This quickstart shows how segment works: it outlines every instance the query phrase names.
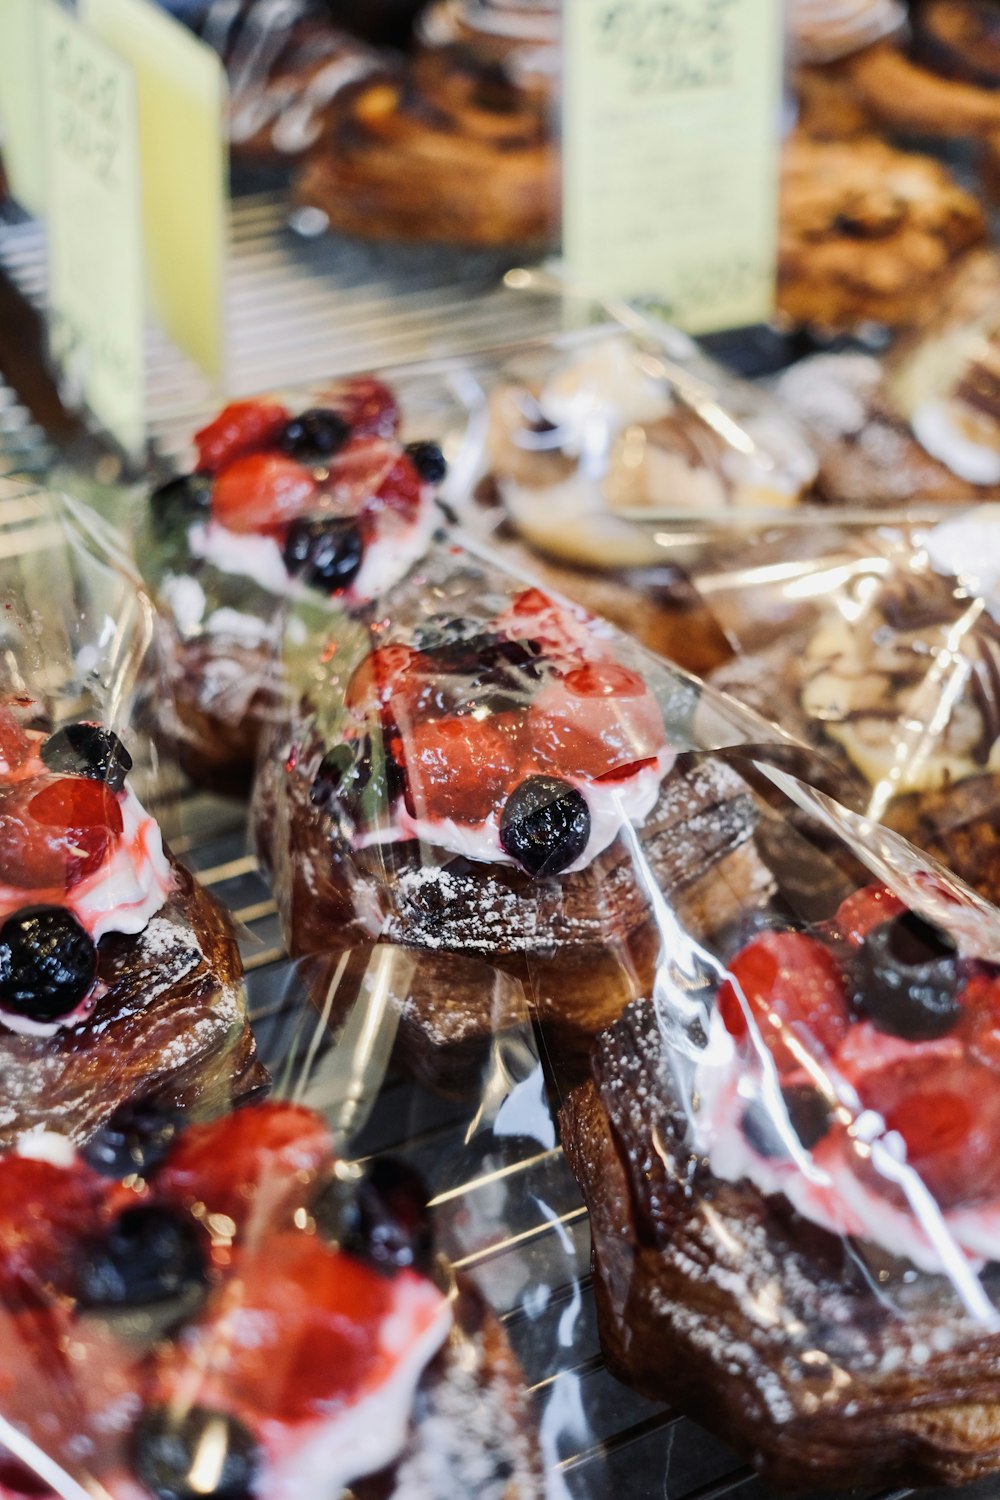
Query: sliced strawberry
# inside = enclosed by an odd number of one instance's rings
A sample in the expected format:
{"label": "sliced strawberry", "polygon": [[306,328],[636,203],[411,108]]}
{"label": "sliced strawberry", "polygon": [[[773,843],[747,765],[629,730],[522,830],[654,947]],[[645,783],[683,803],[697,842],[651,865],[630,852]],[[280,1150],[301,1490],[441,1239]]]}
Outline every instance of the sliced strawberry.
{"label": "sliced strawberry", "polygon": [[397,437],[400,427],[400,411],[395,396],[387,386],[373,377],[358,377],[344,383],[334,393],[332,405],[348,423],[354,437],[373,436],[390,439]]}
{"label": "sliced strawberry", "polygon": [[748,1036],[748,1010],[779,1070],[785,1074],[801,1068],[804,1058],[831,1057],[848,1032],[849,1016],[842,977],[830,951],[816,939],[798,932],[768,932],[755,939],[729,963],[728,976],[718,990],[716,1005],[728,1032],[739,1041]]}
{"label": "sliced strawberry", "polygon": [[830,926],[833,934],[854,947],[860,947],[869,932],[906,910],[905,904],[883,884],[873,884],[856,891],[842,902]]}
{"label": "sliced strawberry", "polygon": [[0,1158],[0,1301],[9,1306],[35,1301],[50,1286],[63,1293],[70,1287],[79,1247],[100,1230],[108,1201],[105,1182],[82,1163],[68,1168],[10,1153]]}
{"label": "sliced strawberry", "polygon": [[383,505],[399,511],[408,516],[412,515],[418,507],[421,495],[422,481],[410,457],[404,453],[399,455],[378,487],[375,498]]}
{"label": "sliced strawberry", "polygon": [[436,819],[452,818],[465,823],[481,823],[498,807],[512,779],[515,770],[509,737],[490,719],[482,721],[467,715],[446,717],[413,725],[404,739],[407,807],[414,817]]}
{"label": "sliced strawberry", "polygon": [[31,753],[32,741],[9,709],[0,707],[0,775],[8,775],[20,768]]}
{"label": "sliced strawberry", "polygon": [[198,453],[198,468],[214,474],[238,457],[266,447],[275,440],[289,418],[289,412],[276,402],[251,400],[228,404],[212,422],[195,434],[194,440]]}
{"label": "sliced strawberry", "polygon": [[413,687],[419,679],[424,679],[435,670],[430,659],[410,647],[399,643],[375,649],[356,668],[348,682],[345,695],[345,702],[348,709],[359,717],[367,717],[385,710],[393,696],[405,693],[408,684]]}
{"label": "sliced strawberry", "polygon": [[123,830],[122,812],[117,799],[106,783],[87,778],[40,775],[16,783],[0,791],[0,882],[24,889],[62,888],[68,890],[101,868]]}
{"label": "sliced strawberry", "polygon": [[436,1323],[446,1324],[444,1300],[431,1283],[406,1270],[393,1279],[305,1234],[291,1232],[270,1237],[258,1251],[240,1260],[237,1276],[212,1299],[181,1345],[166,1356],[159,1373],[163,1398],[192,1389],[197,1372],[197,1403],[233,1411],[254,1426],[261,1420],[290,1423],[322,1415],[327,1418],[379,1388]]}
{"label": "sliced strawberry", "polygon": [[256,533],[281,530],[297,517],[308,511],[317,494],[317,484],[310,471],[294,460],[281,454],[256,453],[235,459],[218,475],[212,498],[212,515],[219,524],[236,533]]}
{"label": "sliced strawberry", "polygon": [[372,507],[383,486],[387,484],[400,459],[399,446],[381,437],[370,435],[352,438],[329,463],[330,483],[337,505],[344,513],[359,516]]}
{"label": "sliced strawberry", "polygon": [[227,1216],[241,1229],[252,1223],[279,1223],[304,1201],[309,1183],[332,1154],[332,1142],[326,1125],[311,1111],[289,1104],[269,1103],[246,1107],[219,1120],[189,1127],[153,1178],[156,1196],[178,1200],[186,1205],[203,1204],[208,1213]]}
{"label": "sliced strawberry", "polygon": [[530,735],[534,753],[542,765],[558,774],[599,778],[627,770],[656,757],[666,744],[663,715],[655,698],[639,675],[614,662],[589,663],[547,683],[538,694],[530,712]]}

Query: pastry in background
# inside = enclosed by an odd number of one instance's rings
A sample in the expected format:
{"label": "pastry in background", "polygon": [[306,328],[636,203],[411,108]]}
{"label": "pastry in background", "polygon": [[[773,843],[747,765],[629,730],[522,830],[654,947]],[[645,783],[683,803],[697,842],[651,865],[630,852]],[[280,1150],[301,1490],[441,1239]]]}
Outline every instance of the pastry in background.
{"label": "pastry in background", "polygon": [[417,32],[418,38],[425,47],[436,48],[460,42],[483,58],[502,63],[516,82],[523,86],[552,95],[558,85],[561,62],[562,6],[557,0],[466,0],[433,0],[420,17]]}
{"label": "pastry in background", "polygon": [[897,31],[905,20],[905,10],[899,0],[786,0],[786,31],[793,61],[804,63],[826,63],[842,57]]}
{"label": "pastry in background", "polygon": [[917,325],[934,310],[944,283],[959,255],[986,237],[985,219],[977,201],[959,186],[944,166],[925,156],[901,152],[877,139],[864,137],[843,142],[816,140],[796,131],[785,143],[782,157],[777,304],[780,312],[791,321],[835,331],[850,331],[869,321],[896,327]]}

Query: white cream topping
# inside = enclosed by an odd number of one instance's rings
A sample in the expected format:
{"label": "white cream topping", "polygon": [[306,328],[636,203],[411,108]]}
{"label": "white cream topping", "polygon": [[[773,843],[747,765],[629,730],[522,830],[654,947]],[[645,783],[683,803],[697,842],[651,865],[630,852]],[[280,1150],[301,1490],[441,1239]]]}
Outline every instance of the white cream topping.
{"label": "white cream topping", "polygon": [[922,402],[912,411],[911,424],[915,436],[928,453],[968,483],[986,486],[1000,484],[1000,449],[977,441],[957,423],[951,401],[934,396]]}
{"label": "white cream topping", "polygon": [[[591,819],[590,837],[582,854],[560,874],[571,874],[586,868],[596,857],[610,846],[626,826],[641,827],[657,802],[661,782],[674,763],[676,752],[666,746],[656,757],[656,764],[642,767],[628,778],[604,784],[568,776],[562,778],[578,789],[586,801]],[[401,800],[395,805],[391,825],[369,830],[357,838],[358,847],[416,840],[477,862],[521,867],[503,848],[500,837],[498,812],[478,824],[461,823],[453,819],[418,818],[411,815]]]}
{"label": "white cream topping", "polygon": [[983,599],[989,612],[1000,620],[1000,504],[983,503],[940,524],[921,537],[921,541],[935,570],[946,576],[957,578],[969,594]]}
{"label": "white cream topping", "polygon": [[46,1162],[54,1166],[67,1169],[72,1167],[76,1160],[76,1150],[70,1137],[38,1127],[23,1134],[18,1138],[15,1148],[18,1155],[28,1159]]}

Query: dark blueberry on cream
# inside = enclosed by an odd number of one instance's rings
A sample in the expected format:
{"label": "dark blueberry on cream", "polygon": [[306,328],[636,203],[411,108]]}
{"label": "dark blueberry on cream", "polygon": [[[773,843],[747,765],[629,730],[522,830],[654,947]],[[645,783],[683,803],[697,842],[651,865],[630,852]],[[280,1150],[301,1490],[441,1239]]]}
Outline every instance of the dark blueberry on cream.
{"label": "dark blueberry on cream", "polygon": [[161,533],[169,533],[185,521],[189,523],[210,509],[214,482],[212,476],[204,473],[194,472],[171,479],[154,490],[150,498],[151,515],[154,528]]}
{"label": "dark blueberry on cream", "polygon": [[87,723],[74,723],[59,729],[43,742],[40,753],[44,763],[53,773],[82,775],[103,782],[116,793],[123,789],[126,777],[133,764],[131,756],[115,733],[99,725]]}
{"label": "dark blueberry on cream", "polygon": [[278,438],[278,444],[284,452],[300,461],[309,462],[318,462],[330,457],[345,445],[350,435],[350,426],[336,411],[326,408],[314,408],[306,411],[288,421]]}
{"label": "dark blueberry on cream", "polygon": [[931,1040],[947,1034],[956,1024],[962,1011],[957,997],[960,986],[959,963],[954,945],[946,935],[910,911],[870,930],[853,960],[850,974],[852,1003],[857,1014],[871,1022],[879,1031],[911,1041]]}
{"label": "dark blueberry on cream", "polygon": [[[194,1406],[182,1413],[159,1407],[145,1412],[132,1432],[131,1459],[136,1476],[157,1500],[251,1500],[256,1492],[262,1458],[251,1433],[231,1414]],[[207,1486],[205,1455],[210,1454],[211,1487]]]}
{"label": "dark blueberry on cream", "polygon": [[348,518],[301,517],[294,521],[288,531],[283,551],[284,563],[291,574],[301,574],[312,587],[333,593],[348,587],[360,571],[363,558],[363,542],[357,524]]}
{"label": "dark blueberry on cream", "polygon": [[93,985],[97,968],[97,949],[88,934],[71,912],[56,906],[32,906],[17,911],[0,926],[0,1008],[12,1014],[47,1024],[69,1015],[85,997]]}
{"label": "dark blueberry on cream", "polygon": [[553,776],[537,775],[528,778],[517,786],[507,799],[500,816],[500,840],[505,851],[533,876],[554,875],[566,869],[583,854],[590,837],[591,819],[587,802],[580,791],[567,782]]}
{"label": "dark blueberry on cream", "polygon": [[320,807],[327,806],[340,787],[354,764],[355,754],[351,747],[342,744],[335,747],[324,755],[315,775],[310,790],[310,798],[313,804]]}
{"label": "dark blueberry on cream", "polygon": [[205,1264],[199,1229],[191,1218],[171,1208],[153,1204],[123,1210],[100,1243],[90,1247],[77,1273],[77,1295],[82,1304],[91,1308],[123,1308],[142,1307],[177,1297],[204,1283]]}
{"label": "dark blueberry on cream", "polygon": [[134,1175],[145,1175],[165,1157],[177,1136],[179,1122],[177,1113],[158,1100],[147,1099],[127,1103],[119,1108],[81,1149],[81,1154],[93,1170],[111,1179],[120,1179]]}
{"label": "dark blueberry on cream", "polygon": [[410,458],[421,479],[430,484],[440,484],[447,475],[447,463],[440,447],[432,442],[414,442],[406,445],[405,451]]}
{"label": "dark blueberry on cream", "polygon": [[375,1161],[357,1188],[351,1207],[345,1211],[340,1241],[342,1249],[363,1259],[388,1275],[407,1269],[423,1272],[429,1267],[432,1255],[432,1235],[427,1205],[426,1189],[418,1173],[404,1163],[388,1158]]}
{"label": "dark blueberry on cream", "polygon": [[809,1084],[782,1088],[782,1096],[791,1126],[801,1145],[808,1150],[817,1145],[829,1131],[831,1123],[829,1106],[821,1093]]}

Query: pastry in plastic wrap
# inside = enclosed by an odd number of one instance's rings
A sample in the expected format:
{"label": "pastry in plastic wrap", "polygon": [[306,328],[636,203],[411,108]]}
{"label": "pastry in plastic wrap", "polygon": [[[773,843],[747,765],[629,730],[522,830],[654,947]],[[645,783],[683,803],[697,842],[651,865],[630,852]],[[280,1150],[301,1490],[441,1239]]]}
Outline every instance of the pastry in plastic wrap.
{"label": "pastry in plastic wrap", "polygon": [[896,32],[905,21],[905,12],[899,0],[791,0],[786,9],[786,30],[793,58],[803,63],[823,63],[835,60]]}
{"label": "pastry in plastic wrap", "polygon": [[322,211],[334,231],[368,238],[481,245],[545,245],[556,239],[559,213],[559,160],[546,98],[516,83],[502,67],[461,46],[448,46],[422,54],[345,88],[329,116],[323,137],[305,160],[293,189],[298,202]]}
{"label": "pastry in plastic wrap", "polygon": [[240,957],[228,919],[210,895],[164,849],[157,823],[144,810],[127,780],[132,760],[116,734],[94,723],[67,723],[49,735],[22,726],[18,702],[0,707],[0,1147],[43,1128],[79,1142],[88,1140],[112,1115],[152,1100],[217,1112],[265,1085],[246,1015]]}
{"label": "pastry in plastic wrap", "polygon": [[[80,1156],[41,1136],[33,1153],[0,1158],[0,1273],[6,1346],[16,1357],[18,1378],[0,1390],[0,1413],[14,1429],[59,1470],[120,1500],[188,1495],[296,1500],[349,1491],[360,1499],[438,1500],[449,1493],[489,1500],[536,1500],[542,1493],[537,1449],[518,1367],[499,1323],[469,1283],[454,1280],[435,1259],[424,1191],[413,1170],[385,1158],[364,1171],[337,1160],[324,1120],[295,1105],[251,1106],[214,1123],[181,1129],[174,1117],[152,1117],[98,1137]],[[38,1494],[46,1478],[10,1460],[4,1478],[13,1493]]]}
{"label": "pastry in plastic wrap", "polygon": [[460,42],[482,57],[501,63],[520,85],[551,93],[557,84],[561,61],[560,55],[562,18],[560,5],[552,0],[433,0],[419,19],[417,33],[419,40],[432,49]]}
{"label": "pastry in plastic wrap", "polygon": [[849,331],[867,322],[911,327],[935,309],[944,283],[958,255],[986,238],[986,223],[976,199],[961,187],[942,164],[926,156],[899,151],[873,136],[843,142],[818,140],[796,132],[784,143],[782,161],[777,302],[780,312],[795,323]]}
{"label": "pastry in plastic wrap", "polygon": [[430,443],[403,444],[399,437],[400,414],[393,394],[377,380],[357,376],[323,393],[317,406],[294,415],[276,399],[233,403],[196,435],[197,465],[193,472],[167,482],[151,495],[143,560],[160,608],[167,683],[157,685],[156,715],[191,775],[230,790],[251,767],[262,722],[277,711],[284,688],[275,658],[276,615],[286,597],[312,592],[354,612],[402,577],[424,551],[439,517],[433,495],[446,470],[440,450]]}
{"label": "pastry in plastic wrap", "polygon": [[[615,637],[609,627],[456,551],[430,557],[367,637],[319,632],[296,647],[292,620],[287,650],[301,649],[301,666],[289,673],[303,687],[297,711],[263,760],[255,789],[254,816],[258,846],[272,872],[290,951],[296,956],[332,953],[366,936],[436,954],[471,958],[524,979],[537,1016],[571,1053],[647,986],[660,941],[653,913],[660,892],[667,892],[695,930],[712,932],[771,891],[770,875],[754,847],[755,814],[749,791],[734,770],[710,761],[676,768],[664,712],[688,713],[694,689]],[[455,964],[444,1004],[427,1006],[410,996],[405,1017],[420,1051],[486,1045],[494,1029],[492,989]],[[661,673],[660,700],[642,673],[643,663]]]}
{"label": "pastry in plastic wrap", "polygon": [[736,657],[713,675],[713,683],[781,723],[790,733],[822,750],[855,779],[868,814],[903,832],[991,900],[1000,900],[1000,629],[994,575],[981,596],[962,579],[972,570],[986,568],[995,548],[996,523],[974,511],[919,536],[917,550],[872,538],[852,561],[832,560],[827,587],[816,615],[763,650]]}
{"label": "pastry in plastic wrap", "polygon": [[824,923],[760,929],[727,957],[679,941],[654,998],[636,1001],[596,1043],[590,1080],[572,1094],[562,1113],[563,1145],[589,1205],[600,1338],[610,1370],[645,1394],[697,1417],[748,1458],[765,1481],[799,1491],[833,1486],[966,1481],[1000,1470],[1000,1311],[994,1270],[998,1245],[1000,1090],[996,1027],[1000,977],[996,915],[909,863],[915,891],[933,902],[914,911],[882,884],[856,890]]}

